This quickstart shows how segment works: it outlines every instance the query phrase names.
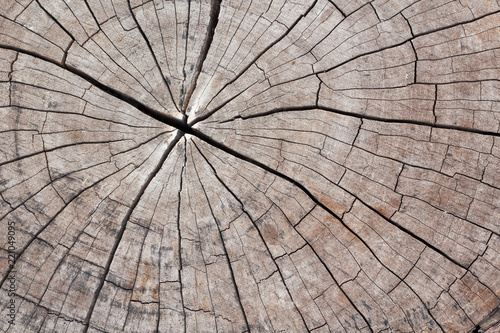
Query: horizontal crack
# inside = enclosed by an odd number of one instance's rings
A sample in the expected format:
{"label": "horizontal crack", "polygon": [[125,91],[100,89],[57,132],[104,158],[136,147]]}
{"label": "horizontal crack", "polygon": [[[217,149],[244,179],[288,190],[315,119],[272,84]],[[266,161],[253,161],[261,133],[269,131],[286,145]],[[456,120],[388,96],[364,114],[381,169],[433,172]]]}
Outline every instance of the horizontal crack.
{"label": "horizontal crack", "polygon": [[102,83],[89,75],[78,69],[68,65],[60,63],[54,60],[33,52],[7,45],[0,44],[0,49],[8,49],[40,59],[67,70],[85,80],[106,93],[123,101],[134,107],[143,113],[165,124],[176,128],[184,132],[190,132],[187,122],[187,118],[184,114],[181,119],[173,117],[158,111],[148,106],[121,92]]}

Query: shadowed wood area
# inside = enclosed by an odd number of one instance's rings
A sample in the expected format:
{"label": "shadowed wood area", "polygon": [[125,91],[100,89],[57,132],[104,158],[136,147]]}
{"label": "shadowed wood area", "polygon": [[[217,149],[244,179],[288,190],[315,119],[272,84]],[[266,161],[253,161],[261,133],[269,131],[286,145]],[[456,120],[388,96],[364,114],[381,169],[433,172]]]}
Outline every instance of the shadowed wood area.
{"label": "shadowed wood area", "polygon": [[0,0],[0,332],[500,332],[500,0]]}

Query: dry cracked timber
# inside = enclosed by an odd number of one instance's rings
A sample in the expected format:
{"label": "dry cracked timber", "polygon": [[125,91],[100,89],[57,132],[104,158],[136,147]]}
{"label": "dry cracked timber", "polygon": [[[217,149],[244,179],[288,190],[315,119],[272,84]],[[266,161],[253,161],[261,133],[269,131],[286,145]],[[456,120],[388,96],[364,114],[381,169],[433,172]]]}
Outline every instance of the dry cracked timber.
{"label": "dry cracked timber", "polygon": [[500,330],[500,18],[500,1],[486,0],[210,0],[0,0],[0,327],[0,332],[475,332]]}

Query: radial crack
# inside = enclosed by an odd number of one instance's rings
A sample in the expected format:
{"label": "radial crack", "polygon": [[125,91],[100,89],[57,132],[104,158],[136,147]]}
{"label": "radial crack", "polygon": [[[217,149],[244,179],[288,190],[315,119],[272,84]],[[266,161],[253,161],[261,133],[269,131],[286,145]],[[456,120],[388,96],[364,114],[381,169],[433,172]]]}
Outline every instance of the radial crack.
{"label": "radial crack", "polygon": [[154,170],[151,172],[139,191],[123,219],[114,244],[112,249],[110,252],[102,277],[96,290],[94,293],[93,299],[85,321],[86,324],[84,332],[85,333],[87,332],[90,326],[90,321],[96,304],[101,291],[103,287],[110,269],[113,260],[126,228],[129,219],[147,188],[158,173],[169,155],[179,140],[183,137],[184,133],[180,131],[178,133],[169,144],[167,148],[163,154]]}
{"label": "radial crack", "polygon": [[222,0],[211,0],[211,6],[210,17],[207,29],[207,33],[203,47],[200,52],[200,56],[196,65],[195,73],[189,90],[186,92],[184,100],[182,103],[182,112],[186,113],[192,95],[197,85],[198,78],[203,68],[203,65],[206,59],[211,47],[215,33],[216,28],[219,20],[220,9]]}

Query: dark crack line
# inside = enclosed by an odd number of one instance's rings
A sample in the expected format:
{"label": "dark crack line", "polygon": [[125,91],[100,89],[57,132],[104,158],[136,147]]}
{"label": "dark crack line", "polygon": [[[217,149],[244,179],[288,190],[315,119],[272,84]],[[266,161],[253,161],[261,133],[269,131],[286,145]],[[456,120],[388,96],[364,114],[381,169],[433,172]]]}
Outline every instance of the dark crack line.
{"label": "dark crack line", "polygon": [[[10,80],[11,83],[17,86],[17,85],[28,86],[36,89],[40,91],[45,91],[48,93],[54,93],[67,96],[71,98],[79,99],[84,100],[82,94],[82,96],[73,94],[68,92],[61,91],[38,85],[21,81],[14,80]],[[36,108],[25,107],[21,105],[14,104],[10,104],[10,106],[15,107],[30,109],[37,110]],[[38,68],[30,68],[28,69],[33,69],[36,71],[42,72],[44,74],[50,74],[45,71],[37,69]],[[64,78],[56,77],[59,79],[63,80],[67,82]],[[73,112],[73,114],[80,114],[82,113]],[[53,111],[57,112],[57,110],[47,110],[48,111]],[[45,111],[45,110],[41,110],[39,109],[38,110],[43,111]]]}
{"label": "dark crack line", "polygon": [[179,287],[180,292],[183,318],[184,333],[188,332],[187,331],[187,322],[186,309],[184,301],[183,289],[182,282],[182,253],[181,249],[182,245],[182,237],[180,224],[181,202],[181,196],[183,188],[183,174],[185,173],[185,169],[187,164],[187,144],[184,136],[184,162],[181,171],[180,183],[179,188],[178,194],[177,211],[177,216],[176,223],[177,221],[178,239],[178,253],[179,263],[178,276],[180,288]]}
{"label": "dark crack line", "polygon": [[[181,119],[175,118],[151,108],[129,96],[102,83],[83,72],[75,68],[56,62],[56,61],[30,51],[23,50],[19,48],[0,44],[0,48],[8,49],[35,57],[46,61],[65,69],[78,76],[105,92],[129,104],[150,117],[163,123],[176,128],[186,133],[197,135],[189,128],[198,122],[207,118],[211,115],[201,117],[194,120],[188,125],[185,118]],[[486,135],[496,136],[500,137],[500,133],[490,132],[466,128],[458,126],[433,124],[425,122],[406,120],[389,119],[372,116],[362,115],[317,105],[312,105],[292,109],[290,108],[279,108],[258,114],[245,117],[240,116],[234,117],[223,122],[228,122],[238,118],[246,119],[269,115],[275,113],[296,110],[309,110],[318,108],[327,111],[363,119],[374,120],[389,123],[404,123],[420,125],[446,129],[450,129]],[[387,48],[397,47],[399,45],[395,45]],[[367,54],[363,54],[353,59],[355,59]],[[384,50],[384,49],[376,51],[377,52]],[[400,44],[408,42],[406,41]]]}
{"label": "dark crack line", "polygon": [[123,219],[114,244],[103,272],[102,278],[94,294],[92,302],[85,320],[85,326],[84,333],[88,331],[90,325],[90,321],[96,304],[101,291],[103,287],[110,269],[111,264],[113,260],[126,228],[127,223],[147,188],[158,173],[172,150],[180,139],[185,134],[181,131],[180,131],[169,144],[155,168],[150,174],[140,189],[138,193]]}
{"label": "dark crack line", "polygon": [[40,59],[67,70],[73,74],[85,80],[102,91],[127,103],[147,115],[165,124],[176,128],[184,132],[189,132],[189,128],[185,120],[178,119],[158,111],[136,100],[132,97],[102,83],[101,82],[80,70],[71,66],[62,64],[54,60],[39,54],[35,52],[24,50],[20,48],[8,45],[0,44],[0,49],[8,49]]}
{"label": "dark crack line", "polygon": [[154,62],[160,73],[162,78],[162,80],[167,88],[170,97],[173,103],[177,110],[177,111],[181,112],[180,111],[173,97],[170,87],[158,61],[150,42],[142,28],[139,23],[135,15],[131,6],[131,1],[127,0],[128,7],[130,11],[132,17],[139,31],[147,45],[148,48],[153,58]]}
{"label": "dark crack line", "polygon": [[[252,5],[254,0],[250,0],[250,3],[245,4],[246,6],[245,13],[243,14],[241,19],[231,16],[231,19],[228,25],[230,28],[233,27],[233,22],[237,21],[237,27],[234,28],[232,33],[222,55],[219,57],[219,61],[223,59],[230,51],[230,46],[233,45],[234,38],[240,29],[243,22],[248,18],[248,14]],[[239,43],[238,47],[233,53],[231,57],[227,62],[229,64],[233,62],[235,55],[241,50],[242,43]],[[245,29],[246,35],[240,40],[245,41],[248,36],[255,27],[255,23],[258,21],[254,21],[252,27]],[[237,10],[238,11],[242,10],[244,3],[245,2],[241,2]],[[217,72],[217,68],[214,68],[212,73],[210,74],[213,79],[213,75]],[[217,43],[217,48],[221,46],[222,43],[220,39],[218,45]],[[203,94],[206,89],[206,85],[202,91]],[[231,73],[235,74],[232,70]],[[268,3],[271,5],[271,2]]]}
{"label": "dark crack line", "polygon": [[[162,308],[161,307],[162,300],[161,287],[162,289],[161,283],[162,285],[161,276],[161,259],[162,249],[164,245],[163,242],[163,233],[159,244],[158,260],[158,303],[157,301],[158,306],[157,309],[156,328],[155,332],[160,332],[159,328],[160,326],[161,316],[161,312]],[[158,205],[158,204],[162,198],[163,193],[165,189],[165,185],[161,191],[160,196],[159,194],[159,199],[156,205]],[[176,161],[174,165],[175,165],[179,162],[180,156],[177,156],[177,157]],[[172,174],[170,174],[168,178],[168,182],[169,181]],[[180,175],[183,175],[182,174],[182,170],[181,169]],[[156,208],[155,206],[155,210],[156,212]],[[154,213],[153,216],[154,218]],[[177,282],[179,281],[174,281]]]}
{"label": "dark crack line", "polygon": [[[291,178],[268,167],[264,164],[242,154],[214,140],[198,130],[189,128],[184,121],[170,117],[148,107],[124,94],[106,86],[82,72],[74,68],[69,68],[54,61],[29,51],[24,51],[8,46],[2,48],[14,50],[23,53],[42,59],[67,69],[71,72],[83,78],[96,86],[100,89],[136,107],[142,112],[157,120],[185,131],[194,135],[203,141],[237,158],[241,159],[292,183],[303,191],[318,205],[336,217],[336,216],[325,207],[307,191],[305,187]],[[136,198],[123,222],[122,230],[113,250],[116,251],[120,239],[122,235],[127,221],[143,194],[149,184],[156,175],[171,150],[179,140],[183,134],[182,132],[178,134],[165,153],[159,165],[150,176]],[[451,129],[468,131],[486,135],[499,136],[498,133],[485,132],[440,125],[430,125],[426,123],[421,123],[415,122],[415,124]],[[88,323],[100,291],[104,283],[105,278],[109,270],[109,266],[114,256],[114,252],[112,252],[103,281],[95,296],[93,304],[88,316],[85,332],[88,330]],[[344,113],[347,115],[365,119],[373,119],[365,116],[355,115]],[[375,120],[387,122],[401,122],[397,120],[385,120],[373,118]],[[424,243],[446,257],[443,253],[424,242]],[[409,234],[418,239],[414,234],[410,233]],[[473,21],[479,20],[476,17]],[[339,113],[344,112],[334,110]],[[199,118],[197,121],[203,120]]]}
{"label": "dark crack line", "polygon": [[[328,273],[332,273],[330,271],[322,259],[315,250],[312,245],[296,228],[297,225],[311,213],[313,209],[317,207],[316,205],[295,225],[293,225],[286,215],[284,211],[277,204],[272,204],[279,209],[289,224],[298,235],[303,239],[304,243],[303,245],[290,253],[286,253],[274,259],[276,260],[287,255],[292,262],[299,278],[305,287],[306,285],[303,279],[293,260],[292,255],[307,247],[311,249],[319,261],[327,271]],[[322,312],[319,305],[316,303],[316,299],[312,297],[309,290],[306,288],[307,293],[311,299],[317,306],[320,311],[322,317],[325,322],[325,326],[327,321]],[[346,294],[340,287],[337,281],[333,276],[333,274],[329,274],[333,281],[339,288],[346,298],[350,301]],[[363,315],[359,311],[351,301],[351,303],[355,310],[359,312],[364,319]],[[315,329],[313,328],[311,331]]]}
{"label": "dark crack line", "polygon": [[[289,182],[301,189],[310,199],[340,221],[346,228],[359,238],[342,220],[339,216],[338,216],[321,202],[303,185],[290,177],[271,168],[263,163],[236,151],[229,147],[213,139],[197,129],[193,129],[193,134],[206,143],[227,153],[237,158],[252,164],[264,170]],[[402,231],[411,236],[449,260],[458,266],[467,270],[467,268],[445,253],[419,236],[413,233],[406,228],[392,221],[366,204],[361,200],[359,200],[379,216]],[[360,239],[370,251],[372,250],[368,247],[364,241]]]}
{"label": "dark crack line", "polygon": [[[311,6],[307,9],[305,13],[299,16],[295,21],[282,35],[269,45],[263,50],[246,66],[231,80],[224,85],[212,98],[207,105],[209,105],[225,88],[229,86],[236,81],[254,64],[270,49],[277,44],[286,37],[303,18],[307,16],[312,9],[316,6],[318,0],[315,0]],[[208,118],[218,111],[222,107],[218,107],[204,115],[193,119],[189,124],[192,126],[197,123]],[[227,104],[225,101],[223,105]]]}
{"label": "dark crack line", "polygon": [[[194,249],[200,254],[204,267],[200,268],[198,264],[191,265],[193,269],[201,273],[203,277],[199,279],[206,281],[206,289],[204,288],[208,296],[210,309],[206,310],[206,303],[202,304],[198,310],[193,310],[190,308],[186,307],[187,310],[192,311],[202,311],[213,315],[213,321],[215,325],[215,331],[218,332],[218,327],[220,324],[217,319],[219,315],[217,314],[218,310],[217,311],[214,305],[214,301],[212,296],[211,281],[207,267],[208,266],[217,262],[218,258],[221,254],[214,254],[217,258],[212,262],[207,262],[207,254],[209,259],[212,255],[211,253],[205,253],[205,248],[201,241],[203,236],[208,237],[211,230],[207,230],[204,236],[200,233],[201,228],[198,224],[199,220],[197,212],[197,206],[193,206],[191,198],[192,195],[197,196],[197,193],[191,193],[196,191],[192,188],[195,186],[191,186],[186,190],[187,204],[194,218],[194,222],[196,233],[193,240],[190,241],[199,245]],[[196,175],[191,175],[190,173],[186,175],[186,179],[189,180],[189,184],[192,184]],[[191,164],[194,164],[194,160],[192,154],[189,154]],[[198,279],[195,275],[195,284],[198,285]],[[192,170],[196,173],[197,171],[193,166]],[[191,229],[187,225],[186,228]],[[198,332],[198,325],[197,330]]]}
{"label": "dark crack line", "polygon": [[[158,268],[157,272],[158,272],[158,302],[149,302],[158,304],[156,321],[156,328],[155,332],[160,332],[161,310],[161,300],[162,302],[161,291],[161,250],[163,246],[163,237],[161,237],[158,253]],[[151,218],[151,224],[153,220],[156,213],[156,210],[163,196],[163,192],[165,191],[165,186],[163,186],[158,196],[152,217]],[[173,174],[169,174],[167,181],[164,183],[166,184],[170,182],[170,178]],[[179,156],[178,155],[174,165],[178,165],[177,164],[179,160]],[[151,228],[148,228],[148,234]],[[134,282],[134,288],[135,286],[135,280]],[[137,280],[137,273],[136,278]],[[147,240],[147,234],[146,237]]]}
{"label": "dark crack line", "polygon": [[[181,112],[185,115],[184,104],[184,100],[186,95],[185,91],[186,87],[186,67],[188,55],[188,48],[190,27],[191,15],[191,0],[187,0],[187,18],[185,35],[184,52],[184,57],[182,67],[182,75],[181,98],[180,102]],[[176,33],[177,31],[177,16],[176,18]],[[178,57],[177,53],[178,49],[176,47],[176,56]],[[178,42],[178,38],[176,38],[176,45]],[[174,8],[176,2],[174,0]],[[184,31],[181,32],[184,34]]]}
{"label": "dark crack line", "polygon": [[[135,125],[110,119],[100,118],[86,114],[85,113],[86,106],[85,105],[83,113],[77,113],[68,111],[52,110],[47,110],[31,108],[26,106],[17,105],[10,103],[11,108],[17,108],[22,110],[26,110],[43,113],[50,113],[63,114],[71,116],[79,116],[95,120],[99,122],[107,122],[113,124],[120,125],[133,128],[143,129],[147,129],[149,130],[163,128],[159,126],[149,126]],[[1,133],[12,131],[37,131],[33,129],[11,129],[13,130],[1,131],[0,132]],[[104,110],[117,113],[119,112],[117,110],[104,109]],[[91,105],[96,106],[96,105],[85,100],[85,102]],[[20,82],[16,82],[25,85],[31,86],[31,85]],[[165,132],[173,132],[173,130]],[[76,98],[81,98],[80,96]]]}
{"label": "dark crack line", "polygon": [[[77,258],[76,260],[81,262],[86,263],[92,266],[96,266],[104,270],[105,268],[95,263],[90,262],[87,260],[70,253],[73,248],[78,242],[82,234],[86,234],[88,235],[85,231],[89,224],[87,223],[81,230],[76,238],[76,241],[69,248],[63,244],[60,243],[55,246],[59,245],[65,248],[66,250],[62,258],[58,263],[56,267],[52,272],[44,291],[37,304],[39,305],[42,301],[44,296],[48,289],[50,283],[58,272],[59,269],[62,265],[66,257],[70,256]],[[35,239],[46,244],[54,250],[56,248],[48,243],[43,239],[38,237],[39,234],[44,231],[44,229],[48,227],[62,211],[68,207],[72,200],[61,209],[51,220],[48,224],[42,227],[42,228],[30,242],[30,243]],[[103,180],[109,177],[118,173],[131,164],[129,164],[121,169],[120,169],[95,183],[88,188],[95,186]],[[125,288],[118,285],[111,281],[106,281],[110,283],[121,289],[126,290],[133,290],[131,289]],[[104,201],[101,201],[98,206],[94,211],[97,210]],[[62,306],[63,307],[68,295],[69,294],[65,294],[65,299]],[[85,189],[80,192],[75,198],[79,196],[79,195],[87,190]],[[29,291],[34,280],[32,280],[28,289]],[[23,253],[27,249],[29,245],[28,245],[23,249]],[[72,285],[74,280],[70,283],[70,287]],[[127,176],[134,171],[133,169]],[[144,160],[141,165],[145,163]],[[79,277],[76,275],[75,279]],[[41,270],[37,270],[37,273]],[[67,290],[71,290],[71,287],[70,288]],[[23,254],[21,253],[19,256]]]}
{"label": "dark crack line", "polygon": [[[92,184],[83,189],[54,214],[54,216],[41,228],[40,228],[26,244],[16,255],[17,261],[23,255],[26,250],[35,240],[39,239],[38,236],[58,217],[60,213],[62,213],[71,203],[83,193],[89,189],[102,182],[108,178],[118,173],[128,166],[127,164],[123,169],[119,169],[103,178]],[[6,273],[4,277],[0,282],[0,287],[2,287],[4,282],[10,274],[13,268],[9,268]]]}
{"label": "dark crack line", "polygon": [[[53,282],[54,277],[58,272],[60,268],[63,264],[63,261],[66,265],[67,261],[64,260],[69,257],[74,257],[69,253],[71,249],[68,249],[64,255],[64,259],[60,260],[57,266],[54,270],[49,280],[45,287],[45,289],[42,295],[39,299],[36,305],[38,308],[43,300],[43,298],[49,289],[51,282]],[[85,261],[81,260],[78,266],[77,265],[71,266],[77,268],[78,268],[78,273],[73,276],[67,290],[72,290],[72,287],[75,281],[80,277],[79,275],[82,271],[82,267]],[[62,311],[66,303],[67,299],[70,293],[68,291],[64,296],[64,300],[61,301],[60,308],[56,312],[63,316]],[[79,320],[77,321],[82,324],[84,323]],[[23,305],[21,303],[20,307]],[[31,283],[30,286],[31,288]]]}
{"label": "dark crack line", "polygon": [[39,1],[40,0],[36,0],[36,2],[41,9],[49,16],[51,20],[69,36],[72,40],[71,44],[70,42],[69,44],[71,45],[73,41],[75,41],[76,40],[74,36],[55,18],[44,6],[43,7]]}
{"label": "dark crack line", "polygon": [[[193,160],[194,168],[196,172],[199,182],[202,188],[208,205],[218,231],[220,237],[222,248],[224,251],[225,256],[227,260],[228,267],[231,277],[235,290],[237,298],[247,329],[250,333],[250,326],[247,317],[246,313],[242,304],[239,290],[235,278],[234,273],[225,243],[223,235],[218,222],[213,211],[212,206],[209,199],[205,188],[202,182],[198,171],[196,165]],[[194,145],[198,151],[201,156],[201,152],[198,147]]]}
{"label": "dark crack line", "polygon": [[[40,193],[48,187],[52,187],[60,199],[59,192],[55,189],[54,185],[60,180],[68,176],[72,175],[81,171],[83,171],[106,164],[110,164],[110,162],[106,161],[78,170],[74,171],[67,174],[54,178],[53,181],[48,183],[34,193],[25,198],[25,199],[16,206],[13,206],[9,203],[11,210],[7,212],[2,216],[0,216],[0,221],[2,220],[22,206],[24,206],[27,210],[31,212],[31,211],[26,205],[30,200],[34,198]],[[3,192],[0,192],[0,197],[7,203],[8,203],[2,196]],[[66,205],[69,203],[64,200],[61,201]],[[123,169],[117,169],[119,171]],[[18,185],[20,184],[15,184]]]}
{"label": "dark crack line", "polygon": [[[97,32],[96,33],[101,30],[100,24],[99,23],[96,17],[94,12],[92,10],[88,2],[90,0],[84,0],[84,3],[86,7],[91,15],[95,23],[97,28]],[[92,36],[88,36],[88,33],[86,32],[88,39],[92,38]]]}
{"label": "dark crack line", "polygon": [[[271,168],[263,163],[236,151],[209,137],[196,129],[192,129],[197,133],[197,137],[209,144],[226,152],[227,153],[252,164],[279,177],[288,181],[298,187],[316,203],[340,221],[350,231],[359,238],[359,236],[348,227],[346,226],[341,217],[339,217],[322,203],[311,193],[307,190],[305,186],[296,181],[290,177]],[[356,196],[349,192],[353,196],[373,212],[382,218],[387,222],[396,227],[405,233],[414,238],[435,251],[463,269],[468,270],[468,267],[461,264],[439,249],[435,246],[431,244],[421,237],[413,233],[408,229],[392,221]],[[371,249],[364,241],[360,239],[370,251]],[[372,253],[376,259],[378,257],[372,252]]]}
{"label": "dark crack line", "polygon": [[221,124],[231,122],[240,119],[244,120],[268,116],[272,114],[299,111],[307,111],[320,110],[333,113],[356,118],[363,120],[371,120],[385,123],[408,124],[426,126],[433,128],[446,129],[454,130],[491,136],[500,137],[500,133],[478,130],[459,126],[438,124],[421,121],[408,120],[402,119],[391,119],[366,115],[345,111],[343,111],[325,106],[319,105],[309,105],[305,106],[292,108],[276,108],[265,112],[244,116],[238,115],[218,123]]}
{"label": "dark crack line", "polygon": [[[313,71],[313,73],[295,78],[289,81],[281,82],[280,85],[314,76],[320,74],[327,73],[350,62],[369,55],[378,53],[389,49],[396,48],[414,40],[419,37],[431,34],[438,31],[444,31],[453,27],[463,25],[477,21],[485,17],[499,13],[500,11],[495,11],[471,20],[458,23],[453,25],[447,26],[434,30],[419,34],[410,38],[406,39],[399,43],[391,45],[374,50],[362,53],[324,70],[318,71]],[[222,92],[225,88],[233,83],[249,69],[253,63],[254,63],[266,52],[273,46],[279,43],[282,38],[280,37],[277,41],[267,48],[250,64],[246,67],[233,79],[226,84],[216,93],[212,99],[207,105],[208,106],[212,100]],[[203,115],[190,122],[190,126],[210,117],[239,95],[231,97]],[[299,20],[307,14],[307,13],[299,17]],[[288,30],[285,35],[289,33]],[[416,67],[416,60],[415,62],[415,69]],[[312,7],[307,11],[309,12]],[[291,29],[296,25],[294,24]],[[485,52],[490,50],[484,50]]]}
{"label": "dark crack line", "polygon": [[[190,89],[187,92],[185,96],[182,107],[182,112],[185,114],[187,108],[192,95],[197,85],[198,78],[203,68],[203,65],[206,59],[211,47],[215,33],[215,30],[218,24],[221,4],[222,0],[211,0],[211,6],[210,17],[207,29],[207,35],[196,66],[195,73]],[[187,40],[189,40],[189,36],[187,36]]]}
{"label": "dark crack line", "polygon": [[[21,302],[26,302],[34,305],[39,308],[43,309],[47,314],[47,315],[51,315],[55,316],[59,319],[62,319],[69,322],[75,322],[80,324],[83,325],[82,321],[78,319],[69,317],[64,314],[60,312],[57,312],[44,306],[40,304],[36,304],[36,302],[27,298],[26,296],[23,296],[19,294],[15,293],[15,296],[21,299],[23,301]],[[31,321],[37,310],[33,310],[33,315],[28,322],[24,322],[23,325],[25,325],[26,329],[30,327],[28,325]],[[42,316],[44,317],[43,321],[40,325],[39,328],[40,326],[39,332],[41,332],[41,328],[43,328],[44,323],[47,318],[47,316]],[[5,332],[8,332],[9,330],[12,326],[10,325]],[[27,330],[23,331],[24,332]]]}
{"label": "dark crack line", "polygon": [[[127,140],[120,139],[116,139],[118,140],[96,141],[80,142],[76,142],[47,149],[43,149],[40,151],[32,153],[17,157],[17,158],[6,161],[0,163],[0,167],[15,162],[41,154],[45,154],[49,152],[52,152],[57,150],[75,146],[84,145],[89,145],[108,144],[110,143],[126,141]],[[167,132],[165,132],[155,137],[157,137]],[[44,143],[43,146],[45,146]]]}
{"label": "dark crack line", "polygon": [[[153,4],[152,6],[156,9],[154,11],[157,25],[155,24],[158,28],[159,33],[163,51],[163,54],[165,58],[165,64],[167,68],[167,70],[170,76],[173,76],[172,73],[168,59],[167,52],[165,46],[165,37],[161,28],[159,27],[161,26],[160,19],[158,15],[158,10],[154,3]],[[147,3],[142,3],[144,4],[136,6],[134,9],[141,7]],[[143,10],[144,12],[144,7]]]}
{"label": "dark crack line", "polygon": [[[433,33],[446,30],[457,26],[464,25],[480,20],[488,16],[493,15],[500,13],[500,9],[496,11],[487,13],[483,15],[475,17],[469,20],[466,20],[443,26],[436,29],[433,29],[420,33],[414,35],[415,38],[422,36],[428,35]],[[403,17],[409,22],[409,21],[412,17],[408,18],[404,16],[402,12],[400,12]],[[432,8],[428,10],[433,10],[436,8]]]}
{"label": "dark crack line", "polygon": [[[99,62],[101,63],[108,73],[112,73],[117,80],[135,93],[139,93],[144,96],[144,92],[153,98],[160,106],[165,107],[161,100],[160,101],[154,91],[155,88],[151,85],[151,83],[146,76],[151,70],[143,72],[138,68],[135,61],[129,58],[128,54],[123,53],[125,52],[124,47],[123,47],[115,43],[114,37],[111,31],[100,30],[100,32],[114,48],[108,50],[102,40],[98,40],[100,43],[92,39],[94,43],[111,62],[127,75],[136,82],[131,84],[124,81],[120,80],[119,76],[116,76],[116,73],[112,72],[105,59],[100,58],[100,56],[94,56],[91,50],[87,49],[83,44],[81,48],[85,50]],[[113,55],[113,50],[119,53],[118,60]],[[132,30],[134,29],[125,30],[122,25],[124,34]],[[71,66],[63,63],[62,64],[67,69]],[[134,69],[139,75],[133,74]],[[142,93],[139,88],[143,88]],[[175,103],[172,100],[172,102],[176,108]],[[118,21],[121,26],[121,22],[118,19]],[[125,60],[125,63],[119,59]],[[139,90],[135,90],[137,86]],[[128,68],[127,64],[131,66]]]}
{"label": "dark crack line", "polygon": [[[414,63],[414,84],[418,84],[417,76],[418,72],[417,68],[419,60],[418,58],[418,54],[414,45],[414,40],[410,40],[410,42],[412,49],[414,53],[415,58]],[[413,36],[413,31],[412,34]],[[411,30],[411,27],[410,28]]]}
{"label": "dark crack line", "polygon": [[[247,217],[250,221],[258,234],[260,239],[265,247],[268,254],[276,268],[276,270],[272,272],[268,278],[272,276],[274,273],[278,272],[281,278],[283,286],[286,290],[295,309],[299,315],[300,315],[305,328],[310,332],[301,313],[297,307],[289,290],[286,284],[282,274],[278,265],[274,259],[269,248],[262,235],[261,231],[258,227],[255,222],[251,217],[251,215],[247,212],[243,203],[238,197],[223,181],[219,176],[213,165],[209,161],[197,146],[193,140],[193,143],[196,147],[198,151],[210,167],[214,175],[217,179],[231,195],[240,205],[242,211]],[[267,309],[262,301],[262,303],[265,309],[267,315]],[[272,321],[268,314],[268,317],[271,322],[272,327]],[[257,286],[259,284],[256,282]]]}
{"label": "dark crack line", "polygon": [[[334,2],[335,1],[329,0],[327,1],[334,6],[336,10],[338,10],[340,12],[344,19],[347,17],[347,16],[344,11],[341,10]],[[350,13],[349,15],[351,15]]]}

